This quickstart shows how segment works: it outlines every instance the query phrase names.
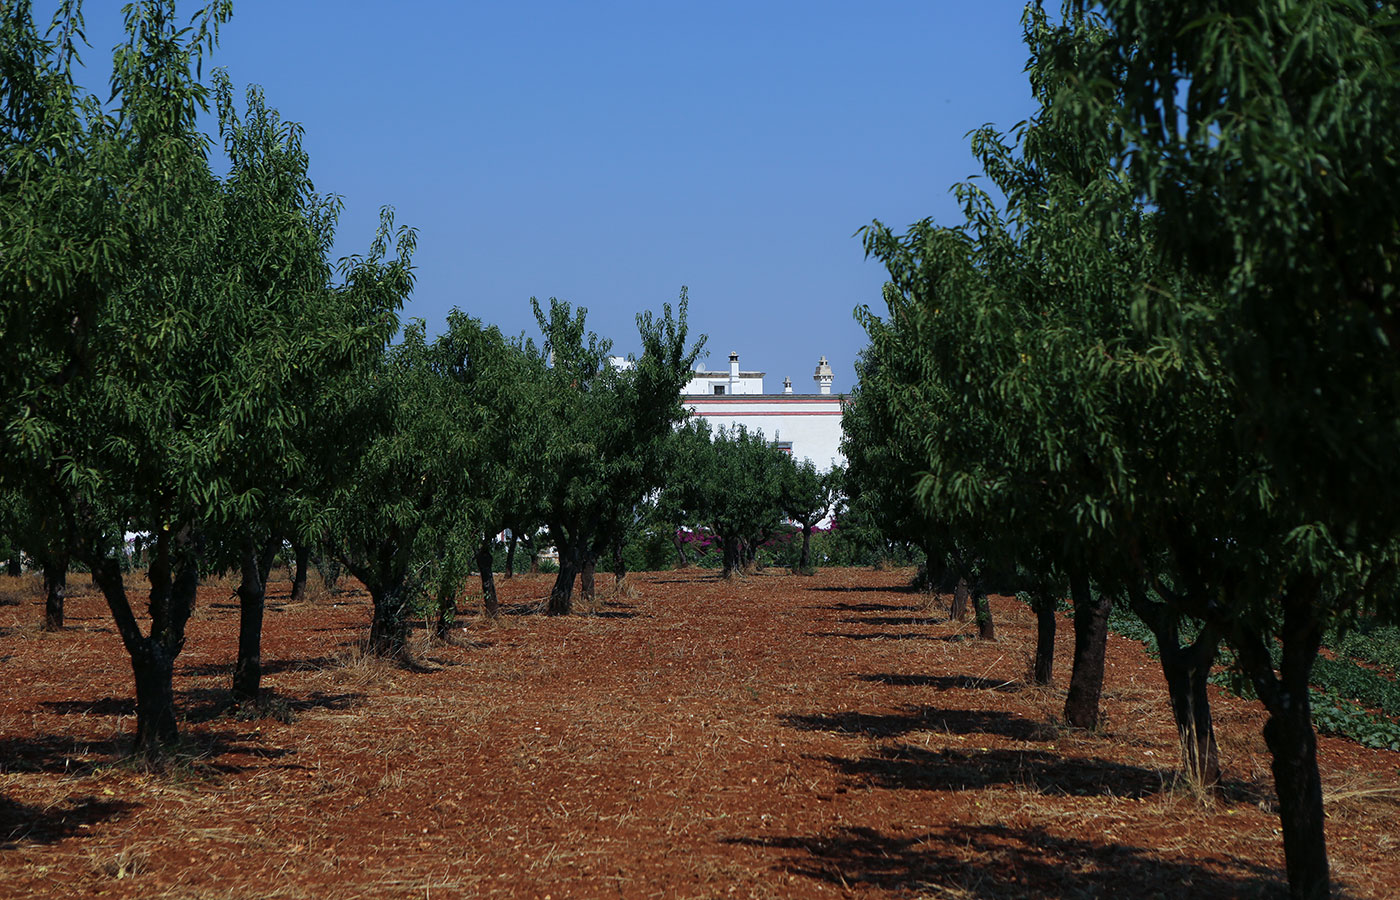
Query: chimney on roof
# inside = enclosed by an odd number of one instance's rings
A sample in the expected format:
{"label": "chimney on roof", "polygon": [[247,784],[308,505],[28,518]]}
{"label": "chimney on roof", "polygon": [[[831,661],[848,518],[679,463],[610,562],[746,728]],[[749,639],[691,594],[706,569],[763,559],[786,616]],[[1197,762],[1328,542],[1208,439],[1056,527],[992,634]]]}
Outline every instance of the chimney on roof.
{"label": "chimney on roof", "polygon": [[793,394],[791,378],[785,376],[783,386],[783,394]]}
{"label": "chimney on roof", "polygon": [[740,375],[739,364],[739,357],[736,351],[730,353],[729,358],[729,385],[728,392],[730,395],[739,393],[739,379]]}
{"label": "chimney on roof", "polygon": [[820,359],[813,377],[819,386],[819,392],[822,394],[830,394],[834,377],[833,372],[824,354]]}

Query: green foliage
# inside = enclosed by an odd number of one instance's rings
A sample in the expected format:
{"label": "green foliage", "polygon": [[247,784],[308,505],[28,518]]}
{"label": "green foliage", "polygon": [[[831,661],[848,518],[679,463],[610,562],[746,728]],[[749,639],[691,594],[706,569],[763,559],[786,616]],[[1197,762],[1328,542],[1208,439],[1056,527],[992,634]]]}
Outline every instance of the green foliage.
{"label": "green foliage", "polygon": [[1328,694],[1354,701],[1392,717],[1400,717],[1400,682],[1359,666],[1351,660],[1320,657],[1314,662],[1312,683]]}
{"label": "green foliage", "polygon": [[526,348],[542,366],[537,411],[546,426],[528,458],[535,464],[542,487],[541,516],[564,563],[577,572],[587,558],[595,558],[622,542],[637,520],[642,501],[666,481],[663,453],[675,425],[685,416],[679,395],[705,340],[689,343],[687,319],[688,297],[683,288],[676,308],[664,303],[660,316],[647,312],[636,317],[643,354],[615,363],[607,357],[612,344],[586,329],[586,311],[552,298],[548,311],[531,298],[544,342],[537,348],[532,342]]}
{"label": "green foliage", "polygon": [[706,531],[721,550],[723,567],[727,575],[757,554],[759,546],[779,532],[784,520],[783,496],[786,474],[793,465],[791,459],[760,432],[750,432],[742,426],[712,432],[706,420],[696,417],[678,429],[669,437],[667,463],[670,474],[660,504],[674,516],[674,524]]}
{"label": "green foliage", "polygon": [[626,567],[629,571],[663,571],[672,569],[676,560],[676,556],[670,533],[667,529],[650,528],[638,531],[624,546],[623,556]]}
{"label": "green foliage", "polygon": [[1366,747],[1377,749],[1400,750],[1400,724],[1392,719],[1376,715],[1355,702],[1327,691],[1314,690],[1310,696],[1314,725],[1321,732],[1333,734],[1354,740]]}
{"label": "green foliage", "polygon": [[1333,636],[1326,643],[1337,652],[1384,668],[1393,676],[1400,675],[1400,626],[1379,626],[1371,622],[1365,622],[1361,626],[1347,630],[1343,636]]}

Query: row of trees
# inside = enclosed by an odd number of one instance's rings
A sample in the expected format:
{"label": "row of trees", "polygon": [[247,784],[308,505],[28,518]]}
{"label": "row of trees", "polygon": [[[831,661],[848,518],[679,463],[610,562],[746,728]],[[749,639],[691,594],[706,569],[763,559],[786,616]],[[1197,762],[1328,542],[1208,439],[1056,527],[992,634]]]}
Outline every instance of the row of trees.
{"label": "row of trees", "polygon": [[802,573],[812,572],[811,539],[815,527],[838,509],[843,472],[839,467],[823,474],[810,459],[797,460],[760,431],[751,432],[741,426],[713,431],[705,419],[693,418],[667,440],[666,483],[656,500],[654,519],[668,529],[683,529],[704,534],[721,547],[723,577],[731,577],[754,563],[760,546],[787,530],[801,534],[801,549],[795,568]]}
{"label": "row of trees", "polygon": [[[61,584],[70,558],[87,567],[106,599],[133,667],[137,690],[138,746],[155,748],[176,737],[170,670],[181,649],[201,568],[216,561],[255,570],[257,553],[269,528],[285,527],[314,475],[316,402],[325,385],[377,356],[396,326],[395,313],[411,286],[412,231],[393,232],[387,211],[371,252],[333,269],[328,260],[338,206],[313,191],[299,128],[281,120],[254,89],[240,112],[227,76],[216,75],[212,92],[195,74],[230,14],[227,2],[207,5],[186,28],[177,21],[173,2],[138,2],[126,8],[126,41],[114,54],[110,104],[82,91],[72,75],[83,24],[77,4],[62,4],[49,31],[40,34],[28,3],[15,0],[0,8],[0,247],[0,334],[9,364],[0,378],[0,480],[9,533],[46,569],[52,619],[61,620]],[[127,531],[149,536],[149,629],[142,630],[119,562]],[[210,140],[195,124],[213,96],[229,173],[218,178],[209,165]]]}
{"label": "row of trees", "polygon": [[[51,28],[41,33],[27,1],[3,0],[0,13],[0,349],[11,362],[0,375],[0,531],[45,570],[49,626],[61,627],[63,585],[71,562],[90,571],[113,615],[136,677],[138,750],[158,754],[178,736],[171,676],[203,574],[240,571],[240,640],[231,691],[237,701],[259,697],[264,589],[275,554],[289,540],[296,548],[299,585],[313,546],[364,581],[374,601],[368,646],[376,653],[406,659],[409,604],[426,596],[435,600],[445,630],[469,570],[480,571],[489,612],[496,609],[489,560],[497,534],[531,535],[544,528],[562,556],[548,611],[567,614],[576,578],[588,592],[596,559],[617,547],[639,504],[660,487],[664,443],[683,414],[679,393],[703,344],[687,338],[686,301],[638,317],[642,353],[619,361],[567,303],[535,304],[541,340],[512,339],[457,311],[433,340],[419,321],[399,333],[398,312],[413,286],[414,231],[394,228],[387,208],[369,252],[330,263],[338,202],[313,190],[299,126],[283,121],[254,88],[240,109],[229,76],[216,70],[208,86],[197,75],[231,12],[227,2],[211,3],[182,26],[172,0],[135,2],[126,9],[126,42],[115,51],[112,100],[106,105],[80,89],[72,74],[83,25],[77,4],[62,4]],[[147,614],[139,616],[122,571],[127,537],[134,533],[149,557]],[[213,105],[228,172],[216,175],[197,117]]]}
{"label": "row of trees", "polygon": [[1188,772],[1207,785],[1220,778],[1205,681],[1222,640],[1265,708],[1292,896],[1321,898],[1329,893],[1320,783],[1309,706],[1309,675],[1325,630],[1364,614],[1395,618],[1400,371],[1395,352],[1397,228],[1397,31],[1392,3],[1250,4],[1113,0],[1100,4],[1070,3],[1057,23],[1035,6],[1027,11],[1028,74],[1041,110],[1009,138],[985,127],[971,141],[991,186],[958,185],[966,220],[949,228],[924,220],[900,236],[878,222],[864,231],[865,246],[889,271],[885,314],[859,311],[871,338],[846,426],[852,485],[891,531],[908,535],[969,584],[992,572],[1019,572],[1040,612],[1042,658],[1055,625],[1051,601],[1067,589],[1074,603],[1075,657],[1065,716],[1077,725],[1093,723],[1102,671],[1104,622],[1113,597],[1124,598],[1156,634]]}

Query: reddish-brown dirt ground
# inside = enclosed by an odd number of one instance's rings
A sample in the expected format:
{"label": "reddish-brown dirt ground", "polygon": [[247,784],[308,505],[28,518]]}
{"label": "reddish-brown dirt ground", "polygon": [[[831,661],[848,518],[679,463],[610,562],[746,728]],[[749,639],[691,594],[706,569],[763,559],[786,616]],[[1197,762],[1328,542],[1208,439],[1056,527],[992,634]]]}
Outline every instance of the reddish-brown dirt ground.
{"label": "reddish-brown dirt ground", "polygon": [[[247,722],[223,713],[238,619],[231,585],[205,587],[175,674],[189,757],[155,773],[123,757],[134,724],[130,668],[99,596],[78,585],[63,633],[40,633],[38,596],[11,587],[0,613],[0,897],[306,898],[631,897],[1255,897],[1282,893],[1282,852],[1257,704],[1213,693],[1228,783],[1218,799],[1202,799],[1173,776],[1177,754],[1158,665],[1135,643],[1112,636],[1102,729],[1088,733],[1057,725],[1070,659],[1072,629],[1061,625],[1054,689],[1028,686],[1034,619],[1015,599],[993,598],[999,640],[981,643],[938,602],[903,590],[910,573],[835,569],[810,578],[767,573],[729,584],[695,571],[634,576],[637,594],[558,620],[537,613],[550,581],[545,575],[500,581],[507,612],[496,625],[468,615],[449,647],[416,639],[422,673],[367,660],[354,649],[369,620],[368,597],[354,591],[291,606],[283,583],[271,591],[263,656],[280,717]],[[1400,755],[1320,738],[1330,854],[1339,895],[1363,898],[1400,897]]]}

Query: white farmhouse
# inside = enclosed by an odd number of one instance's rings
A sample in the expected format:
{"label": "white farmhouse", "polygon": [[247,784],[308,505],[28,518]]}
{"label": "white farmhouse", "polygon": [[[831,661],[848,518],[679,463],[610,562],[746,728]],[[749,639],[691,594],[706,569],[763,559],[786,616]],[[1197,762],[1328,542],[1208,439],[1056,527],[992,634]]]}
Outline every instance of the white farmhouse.
{"label": "white farmhouse", "polygon": [[784,379],[783,393],[765,394],[763,386],[764,371],[741,371],[737,351],[729,354],[729,372],[695,370],[684,391],[684,402],[692,414],[705,418],[714,430],[742,425],[750,432],[759,431],[796,457],[810,459],[822,472],[845,461],[840,450],[843,395],[832,394],[833,372],[825,357],[820,359],[813,376],[817,389],[815,393],[794,393],[790,377]]}

